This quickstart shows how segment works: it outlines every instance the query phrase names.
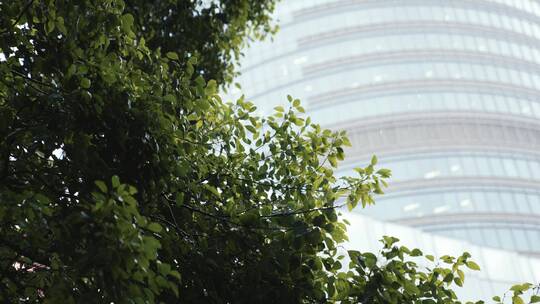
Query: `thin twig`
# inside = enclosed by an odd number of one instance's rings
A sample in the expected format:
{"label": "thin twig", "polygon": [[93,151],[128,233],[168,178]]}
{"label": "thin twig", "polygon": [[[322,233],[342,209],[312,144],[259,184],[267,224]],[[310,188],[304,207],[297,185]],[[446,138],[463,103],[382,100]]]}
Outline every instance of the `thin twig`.
{"label": "thin twig", "polygon": [[294,215],[305,214],[313,212],[320,211],[335,209],[338,209],[345,206],[347,204],[342,204],[340,205],[324,207],[309,209],[293,211],[289,212],[278,213],[270,214],[272,215],[260,216],[263,218],[268,218],[286,216],[290,216]]}

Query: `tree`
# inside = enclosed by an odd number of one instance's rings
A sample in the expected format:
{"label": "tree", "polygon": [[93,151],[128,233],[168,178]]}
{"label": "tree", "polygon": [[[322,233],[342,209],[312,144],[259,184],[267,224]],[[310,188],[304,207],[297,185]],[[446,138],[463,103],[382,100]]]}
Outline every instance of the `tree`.
{"label": "tree", "polygon": [[289,97],[289,108],[278,107],[271,117],[256,117],[254,104],[241,99],[232,103],[223,102],[217,93],[218,85],[226,85],[234,75],[233,63],[248,36],[261,37],[271,30],[269,15],[274,1],[231,0],[227,1],[46,0],[0,2],[0,160],[0,301],[5,302],[194,303],[299,302],[424,303],[458,303],[449,285],[463,283],[462,265],[477,268],[466,253],[458,258],[442,257],[452,268],[437,267],[424,271],[407,257],[421,255],[420,251],[397,246],[394,238],[385,238],[381,262],[371,253],[349,251],[350,270],[343,272],[337,245],[346,239],[346,225],[338,219],[338,207],[372,204],[372,194],[381,192],[390,170],[375,170],[376,158],[355,176],[337,180],[332,171],[344,156],[343,147],[350,144],[345,133],[326,130],[298,114],[304,111],[299,101]]}

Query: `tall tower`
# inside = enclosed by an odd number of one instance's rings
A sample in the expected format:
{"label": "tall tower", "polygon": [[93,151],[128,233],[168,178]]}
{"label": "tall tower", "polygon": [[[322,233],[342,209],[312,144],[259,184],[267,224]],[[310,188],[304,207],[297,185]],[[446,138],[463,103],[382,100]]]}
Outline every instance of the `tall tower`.
{"label": "tall tower", "polygon": [[380,166],[392,169],[393,174],[387,194],[378,198],[376,205],[360,211],[377,219],[415,227],[431,233],[467,240],[478,245],[510,250],[531,256],[540,256],[540,2],[529,0],[289,0],[278,6],[277,17],[282,28],[274,41],[255,44],[247,51],[239,80],[247,97],[265,110],[282,103],[287,93],[300,98],[314,121],[333,129],[347,129],[353,145],[339,174],[352,174],[352,167],[364,165],[373,153],[379,157]]}

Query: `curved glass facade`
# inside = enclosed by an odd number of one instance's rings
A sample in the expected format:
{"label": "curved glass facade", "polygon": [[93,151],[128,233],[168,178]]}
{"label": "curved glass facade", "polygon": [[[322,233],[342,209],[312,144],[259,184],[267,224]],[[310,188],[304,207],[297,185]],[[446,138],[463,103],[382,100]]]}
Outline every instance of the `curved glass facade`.
{"label": "curved glass facade", "polygon": [[276,15],[282,28],[274,40],[252,45],[242,63],[242,75],[238,80],[246,96],[267,113],[275,106],[283,103],[287,94],[300,98],[312,120],[330,128],[347,130],[353,144],[338,174],[349,175],[353,167],[365,165],[373,153],[379,157],[380,166],[392,169],[393,175],[386,195],[379,197],[375,206],[359,211],[374,218],[420,229],[427,233],[460,239],[477,245],[509,250],[525,255],[540,257],[540,2],[526,0],[293,0],[279,5]]}

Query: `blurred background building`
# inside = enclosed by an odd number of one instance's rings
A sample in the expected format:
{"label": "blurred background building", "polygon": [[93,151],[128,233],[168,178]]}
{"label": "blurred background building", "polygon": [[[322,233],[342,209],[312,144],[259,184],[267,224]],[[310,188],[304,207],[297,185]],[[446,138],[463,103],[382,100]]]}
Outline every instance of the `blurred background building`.
{"label": "blurred background building", "polygon": [[[540,4],[532,0],[283,0],[275,13],[281,29],[272,41],[252,44],[241,64],[242,75],[236,80],[242,85],[242,92],[267,115],[275,105],[285,104],[287,93],[301,100],[312,120],[331,129],[346,129],[353,144],[339,170],[339,175],[353,175],[352,168],[365,165],[373,154],[378,155],[380,166],[393,170],[393,177],[385,195],[378,198],[375,206],[359,211],[358,221],[369,221],[366,215],[390,230],[385,233],[397,235],[401,226],[409,226],[420,235],[431,235],[438,240],[455,240],[459,242],[533,263],[540,255]],[[540,266],[526,274],[509,269],[507,281],[526,279],[540,281]],[[500,291],[501,286],[494,277],[487,277],[482,288],[487,294]],[[481,258],[487,264],[492,258],[484,253]],[[426,245],[425,241],[410,241]]]}

